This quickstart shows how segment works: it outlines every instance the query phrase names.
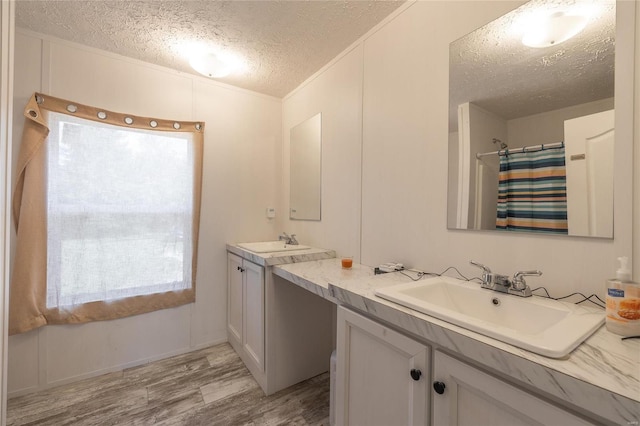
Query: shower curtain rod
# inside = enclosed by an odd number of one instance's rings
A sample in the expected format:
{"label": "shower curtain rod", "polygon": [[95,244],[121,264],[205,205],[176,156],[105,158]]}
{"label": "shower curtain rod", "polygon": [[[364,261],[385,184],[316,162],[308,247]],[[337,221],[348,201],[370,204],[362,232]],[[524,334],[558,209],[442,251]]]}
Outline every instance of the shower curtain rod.
{"label": "shower curtain rod", "polygon": [[555,143],[526,146],[521,148],[507,149],[496,151],[489,152],[485,153],[477,153],[475,158],[479,159],[486,156],[498,154],[499,155],[505,155],[509,153],[533,152],[564,147],[564,141]]}

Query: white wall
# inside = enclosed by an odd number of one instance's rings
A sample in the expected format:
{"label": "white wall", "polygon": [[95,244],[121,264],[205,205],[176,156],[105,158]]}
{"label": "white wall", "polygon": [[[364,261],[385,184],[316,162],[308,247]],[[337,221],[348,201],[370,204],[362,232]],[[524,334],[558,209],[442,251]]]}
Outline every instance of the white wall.
{"label": "white wall", "polygon": [[[497,272],[510,274],[522,269],[541,269],[545,275],[529,280],[533,286],[544,285],[557,297],[577,290],[604,296],[604,280],[615,272],[615,257],[632,252],[631,177],[617,173],[616,178],[616,223],[614,240],[523,234],[447,230],[448,86],[448,43],[524,3],[503,1],[437,2],[424,1],[411,4],[351,49],[363,51],[362,64],[345,65],[345,60],[355,61],[354,57],[339,58],[327,72],[318,75],[284,99],[284,111],[295,110],[294,103],[314,112],[323,112],[323,125],[332,126],[332,118],[324,119],[325,114],[336,116],[330,105],[318,101],[314,88],[325,86],[332,97],[340,98],[346,92],[355,94],[362,78],[362,140],[349,142],[355,153],[358,142],[362,144],[362,163],[353,163],[353,169],[362,168],[361,262],[373,266],[382,262],[395,261],[427,271],[440,272],[449,266],[455,266],[468,275],[477,276],[479,271],[468,264],[470,258],[488,265]],[[343,168],[327,167],[340,153],[327,153],[323,160],[323,180],[349,179],[350,187],[332,187],[332,199],[350,199],[343,211],[325,211],[323,198],[323,220],[308,234],[300,227],[299,240],[314,243],[323,235],[323,244],[344,253],[342,234],[357,225],[347,213],[348,206],[353,205],[351,188],[357,184],[357,174],[344,172]],[[616,130],[623,133],[616,159],[619,170],[631,171],[631,133],[634,117],[629,98],[634,94],[628,79],[616,84]],[[621,77],[633,70],[633,54],[620,54],[615,68]],[[619,7],[627,34],[633,34],[633,2]],[[335,73],[346,68],[352,72],[361,68],[362,76],[344,73],[342,78]],[[357,117],[359,103],[354,99],[348,117]],[[629,44],[617,39],[617,47],[628,52]],[[344,82],[342,86],[332,85],[329,80]],[[289,222],[285,227],[298,227],[297,223]],[[356,129],[360,123],[350,123]],[[634,93],[638,100],[638,86]],[[636,200],[640,195],[636,187]],[[640,266],[636,255],[636,267]]]}
{"label": "white wall", "polygon": [[636,282],[640,282],[640,121],[637,117],[640,112],[640,8],[636,3],[635,24],[635,51],[634,58],[629,60],[628,65],[635,69],[635,89],[633,93],[633,97],[635,116],[633,134],[633,173],[628,178],[633,181],[633,203],[631,207],[633,219],[633,277]]}
{"label": "white wall", "polygon": [[9,338],[9,394],[16,394],[90,375],[190,350],[226,340],[226,265],[225,242],[274,238],[277,233],[274,221],[265,218],[265,206],[277,206],[281,164],[281,100],[265,96],[61,41],[45,39],[36,34],[18,31],[16,42],[14,106],[15,110],[13,148],[17,154],[23,121],[21,112],[29,96],[36,91],[86,104],[139,115],[180,120],[201,120],[206,122],[200,235],[196,303],[119,320],[67,326],[51,326]]}
{"label": "white wall", "polygon": [[[280,231],[296,234],[301,244],[334,249],[340,254],[353,256],[355,260],[359,259],[360,235],[362,107],[362,45],[346,52],[339,61],[326,69],[319,78],[310,80],[302,89],[289,95],[283,106],[283,122],[282,126],[284,152],[282,164],[281,204],[283,208],[279,218]],[[321,221],[288,220],[289,202],[289,148],[291,128],[320,112],[322,113],[322,144]]]}
{"label": "white wall", "polygon": [[0,424],[4,426],[6,419],[6,410],[8,341],[7,337],[8,323],[8,283],[10,263],[10,214],[9,201],[11,197],[10,183],[11,179],[10,169],[11,159],[12,119],[13,73],[15,1],[3,1],[0,5],[0,334],[0,396]]}

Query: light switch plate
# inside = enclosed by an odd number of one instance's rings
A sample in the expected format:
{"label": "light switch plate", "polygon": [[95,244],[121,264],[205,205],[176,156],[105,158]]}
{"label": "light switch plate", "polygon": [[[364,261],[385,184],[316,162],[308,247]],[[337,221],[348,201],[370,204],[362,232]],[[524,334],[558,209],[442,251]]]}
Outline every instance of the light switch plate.
{"label": "light switch plate", "polygon": [[276,213],[275,208],[271,207],[267,207],[269,208],[266,208],[266,217],[269,218],[275,218]]}

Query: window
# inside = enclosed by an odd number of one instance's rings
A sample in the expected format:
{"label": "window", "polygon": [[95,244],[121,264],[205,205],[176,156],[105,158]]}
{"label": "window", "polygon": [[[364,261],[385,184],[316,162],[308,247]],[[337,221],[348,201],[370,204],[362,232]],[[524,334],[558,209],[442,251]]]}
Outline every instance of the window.
{"label": "window", "polygon": [[46,324],[66,324],[118,318],[194,302],[202,171],[203,123],[150,119],[106,111],[35,93],[25,109],[25,126],[17,163],[17,176],[13,202],[13,210],[17,241],[10,287],[9,334],[21,333]]}
{"label": "window", "polygon": [[131,129],[82,119],[64,114],[50,112],[48,119],[50,131],[48,140],[47,177],[47,307],[70,306],[97,301],[109,301],[122,298],[191,288],[191,278],[193,202],[193,153],[190,134]]}

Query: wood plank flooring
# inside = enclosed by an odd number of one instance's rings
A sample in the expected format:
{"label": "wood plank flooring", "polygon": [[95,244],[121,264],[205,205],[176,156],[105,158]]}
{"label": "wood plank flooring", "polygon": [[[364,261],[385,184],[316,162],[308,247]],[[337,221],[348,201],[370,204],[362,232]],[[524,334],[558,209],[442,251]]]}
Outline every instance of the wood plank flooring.
{"label": "wood plank flooring", "polygon": [[205,349],[31,394],[13,398],[8,401],[7,426],[28,425],[85,425],[89,426],[122,425],[320,425],[329,425],[329,374],[325,373],[267,397],[229,344],[225,343]]}

